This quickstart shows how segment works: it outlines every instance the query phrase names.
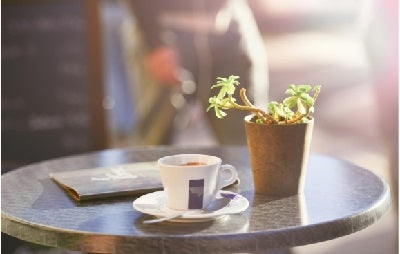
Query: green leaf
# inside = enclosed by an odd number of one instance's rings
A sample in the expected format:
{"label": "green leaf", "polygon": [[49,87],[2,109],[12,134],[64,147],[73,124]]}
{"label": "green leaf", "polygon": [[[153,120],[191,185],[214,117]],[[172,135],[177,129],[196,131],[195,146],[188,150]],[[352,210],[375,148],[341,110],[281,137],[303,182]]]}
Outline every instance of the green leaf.
{"label": "green leaf", "polygon": [[309,107],[313,105],[314,103],[314,99],[308,94],[302,94],[301,96],[301,100],[306,103]]}
{"label": "green leaf", "polygon": [[293,85],[288,86],[290,87],[285,91],[285,94],[289,94],[289,95],[293,96],[297,93],[296,86],[292,84]]}
{"label": "green leaf", "polygon": [[313,88],[309,85],[298,85],[297,87],[297,91],[301,93],[306,93],[308,92]]}
{"label": "green leaf", "polygon": [[262,119],[261,118],[257,118],[256,121],[256,123],[261,124],[265,123],[266,122]]}
{"label": "green leaf", "polygon": [[227,94],[229,95],[233,95],[235,91],[235,87],[233,83],[231,84],[233,85],[227,86],[226,91]]}
{"label": "green leaf", "polygon": [[215,97],[210,97],[209,100],[209,104],[210,104],[207,109],[206,111],[208,112],[211,108],[215,107],[215,108],[219,107],[220,101],[217,97],[213,96]]}
{"label": "green leaf", "polygon": [[219,77],[215,78],[219,81],[217,82],[226,82],[227,80],[227,78]]}
{"label": "green leaf", "polygon": [[211,86],[211,89],[216,88],[220,88],[220,90],[218,93],[217,97],[221,99],[225,97],[227,95],[233,95],[235,92],[235,86],[239,85],[238,76],[237,76],[232,75],[227,78],[223,78],[219,77],[217,78],[217,82],[215,85]]}
{"label": "green leaf", "polygon": [[220,118],[221,119],[227,115],[227,114],[218,107],[215,107],[215,111],[217,118]]}
{"label": "green leaf", "polygon": [[288,95],[294,96],[296,93],[297,92],[292,89],[287,89],[285,92],[285,94],[290,94]]}
{"label": "green leaf", "polygon": [[217,104],[220,100],[215,96],[209,98],[209,103],[212,104]]}
{"label": "green leaf", "polygon": [[286,119],[291,119],[294,115],[294,113],[289,107],[285,106],[283,108],[283,115],[285,118]]}
{"label": "green leaf", "polygon": [[299,123],[308,123],[310,120],[306,117],[301,118],[298,122]]}
{"label": "green leaf", "polygon": [[283,100],[283,104],[288,107],[291,108],[295,107],[297,104],[297,100],[298,100],[297,96],[292,96],[290,97],[289,97]]}
{"label": "green leaf", "polygon": [[225,99],[221,100],[219,104],[223,106],[227,106],[227,107],[231,106],[231,102],[235,102],[236,101],[235,98],[223,98]]}
{"label": "green leaf", "polygon": [[270,101],[272,102],[269,102],[267,106],[268,110],[268,111],[270,114],[274,114],[277,110],[278,106],[279,108],[279,103],[275,101]]}
{"label": "green leaf", "polygon": [[233,82],[237,83],[238,86],[239,82],[236,80],[239,79],[239,76],[231,75],[228,77],[229,82]]}
{"label": "green leaf", "polygon": [[220,100],[221,99],[225,97],[226,96],[227,90],[226,86],[222,86],[217,96]]}
{"label": "green leaf", "polygon": [[302,114],[302,115],[306,115],[308,112],[309,106],[301,100],[298,100],[298,106],[297,104],[298,110],[298,112]]}
{"label": "green leaf", "polygon": [[214,85],[210,87],[212,88],[210,89],[221,87],[225,85],[223,84],[218,83]]}

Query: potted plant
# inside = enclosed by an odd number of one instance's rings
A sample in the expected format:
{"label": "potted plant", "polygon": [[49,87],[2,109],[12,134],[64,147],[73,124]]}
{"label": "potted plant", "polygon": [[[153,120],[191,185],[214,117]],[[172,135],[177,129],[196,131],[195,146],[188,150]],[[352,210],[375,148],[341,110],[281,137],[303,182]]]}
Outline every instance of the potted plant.
{"label": "potted plant", "polygon": [[[244,119],[246,135],[254,181],[255,192],[273,196],[288,196],[301,193],[303,189],[312,134],[314,119],[310,116],[313,113],[315,101],[320,91],[321,86],[297,85],[290,85],[286,92],[289,96],[280,103],[273,101],[269,102],[267,106],[267,111],[261,109],[254,106],[247,97],[245,88],[240,88],[240,97],[242,104],[238,103],[234,97],[236,86],[239,86],[238,76],[230,76],[227,78],[217,78],[217,83],[210,88],[219,90],[218,94],[209,98],[209,105],[207,111],[213,108],[217,117],[220,118],[227,116],[225,110],[234,109],[246,111],[249,113]],[[308,93],[313,92],[312,96]]]}

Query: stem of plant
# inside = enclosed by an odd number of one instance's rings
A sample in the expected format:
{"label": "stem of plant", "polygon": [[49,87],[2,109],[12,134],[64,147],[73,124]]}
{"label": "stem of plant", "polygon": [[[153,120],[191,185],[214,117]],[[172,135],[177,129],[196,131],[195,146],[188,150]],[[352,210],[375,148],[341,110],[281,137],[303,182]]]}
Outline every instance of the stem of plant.
{"label": "stem of plant", "polygon": [[291,124],[295,123],[304,117],[305,115],[300,114],[299,116],[290,120],[286,121],[286,124]]}
{"label": "stem of plant", "polygon": [[[246,89],[244,88],[243,87],[240,91],[240,96],[244,104],[245,104],[250,107],[254,108],[254,107],[250,101],[248,99],[245,93],[246,93]],[[260,118],[263,122],[267,122],[267,120],[261,113],[257,112],[254,114],[256,114],[258,118]]]}
{"label": "stem of plant", "polygon": [[243,103],[257,111],[258,112],[254,111],[255,114],[265,122],[271,122],[276,124],[278,122],[270,116],[270,115],[263,111],[254,107],[252,103],[249,100],[246,95],[246,90],[245,88],[241,88],[240,91],[240,96]]}
{"label": "stem of plant", "polygon": [[252,107],[248,106],[240,105],[231,100],[229,101],[230,105],[219,105],[221,108],[226,109],[238,109],[240,110],[252,112],[256,114],[258,113],[264,115],[265,113],[265,112],[259,109]]}
{"label": "stem of plant", "polygon": [[[314,101],[316,101],[316,99],[319,94],[320,90],[318,89],[316,89],[313,97]],[[309,117],[310,113],[310,110],[308,110],[307,114],[303,116],[305,117]]]}

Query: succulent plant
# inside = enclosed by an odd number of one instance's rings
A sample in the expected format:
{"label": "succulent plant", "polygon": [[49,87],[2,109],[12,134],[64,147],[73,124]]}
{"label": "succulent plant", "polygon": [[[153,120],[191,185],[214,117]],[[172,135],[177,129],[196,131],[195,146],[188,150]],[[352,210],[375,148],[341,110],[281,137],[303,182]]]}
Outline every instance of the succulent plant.
{"label": "succulent plant", "polygon": [[[227,116],[225,110],[236,109],[250,112],[255,115],[254,122],[262,124],[288,124],[303,123],[309,121],[311,118],[310,114],[314,112],[314,105],[321,88],[319,85],[312,88],[310,85],[290,85],[286,92],[289,96],[281,102],[272,101],[267,104],[267,112],[254,106],[247,97],[245,88],[240,88],[240,97],[243,104],[239,104],[233,96],[235,93],[236,87],[240,85],[238,76],[231,75],[230,77],[224,78],[218,77],[216,83],[210,89],[219,89],[218,94],[209,98],[209,104],[207,111],[213,108],[217,117],[220,118]],[[313,91],[313,97],[308,93]]]}

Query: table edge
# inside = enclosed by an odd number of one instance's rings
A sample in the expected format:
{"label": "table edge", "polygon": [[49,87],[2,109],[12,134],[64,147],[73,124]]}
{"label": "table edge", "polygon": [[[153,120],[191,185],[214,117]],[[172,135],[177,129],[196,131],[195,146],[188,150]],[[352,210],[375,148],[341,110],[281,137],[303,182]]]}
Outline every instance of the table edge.
{"label": "table edge", "polygon": [[[100,248],[94,244],[100,240],[105,242],[114,241],[121,238],[128,242],[134,240],[143,241],[147,240],[151,241],[158,240],[162,242],[165,240],[189,240],[194,237],[196,241],[215,241],[217,238],[219,246],[229,248],[232,244],[232,240],[239,239],[241,244],[246,245],[250,245],[255,244],[257,249],[289,247],[298,246],[320,242],[322,242],[318,236],[312,231],[319,232],[323,230],[329,235],[322,241],[327,241],[333,239],[354,233],[363,229],[369,226],[378,220],[388,212],[391,205],[391,200],[390,189],[387,183],[382,181],[385,186],[385,191],[380,197],[378,201],[375,205],[364,211],[342,219],[335,220],[303,226],[297,226],[281,229],[248,233],[195,236],[190,235],[168,236],[137,236],[115,235],[107,235],[85,231],[70,230],[46,226],[21,220],[8,215],[2,211],[1,218],[1,231],[5,233],[25,241],[49,246],[81,251],[98,252],[114,252],[114,250],[110,250],[106,243],[104,248]],[[278,240],[279,234],[277,232],[286,232],[291,230],[292,236],[289,238],[285,236]],[[64,241],[63,239],[74,239],[78,241]],[[337,227],[337,223],[341,223],[341,227]],[[354,221],[363,222],[354,224]]]}
{"label": "table edge", "polygon": [[[70,230],[37,224],[16,218],[1,211],[1,231],[10,235],[29,242],[74,250],[94,252],[115,252],[106,243],[103,247],[99,247],[94,244],[100,240],[106,242],[111,242],[117,239],[122,239],[127,242],[138,240],[161,241],[162,245],[165,241],[179,239],[191,240],[192,237],[197,241],[214,241],[217,239],[220,246],[227,249],[232,248],[232,240],[240,239],[240,244],[250,246],[254,245],[256,249],[274,248],[298,246],[319,242],[321,238],[316,235],[313,231],[320,232],[323,230],[327,232],[327,236],[323,241],[329,240],[357,232],[369,226],[378,220],[388,212],[391,205],[391,197],[389,185],[379,176],[369,170],[356,165],[352,162],[326,155],[313,153],[309,155],[318,157],[321,156],[340,160],[369,172],[379,179],[384,186],[384,190],[375,204],[366,210],[347,217],[321,223],[310,224],[305,226],[297,226],[281,229],[248,233],[197,236],[188,235],[166,236],[160,235],[150,236],[107,235],[85,231]],[[113,149],[79,155],[53,159],[25,166],[17,169],[18,170],[38,164],[81,156],[94,155],[112,150],[119,150],[130,151],[152,149],[166,149],[166,147],[150,147],[145,148],[119,149]],[[283,237],[279,238],[279,232],[289,232],[293,233],[291,237]],[[246,149],[246,146],[228,146],[225,148],[238,149]],[[206,147],[193,147],[193,149],[204,149],[215,148],[214,146]],[[335,226],[337,223],[341,223],[341,227]],[[181,149],[185,147],[174,147],[172,148]],[[68,242],[62,239],[70,239]],[[363,223],[354,223],[354,221],[359,222]]]}

